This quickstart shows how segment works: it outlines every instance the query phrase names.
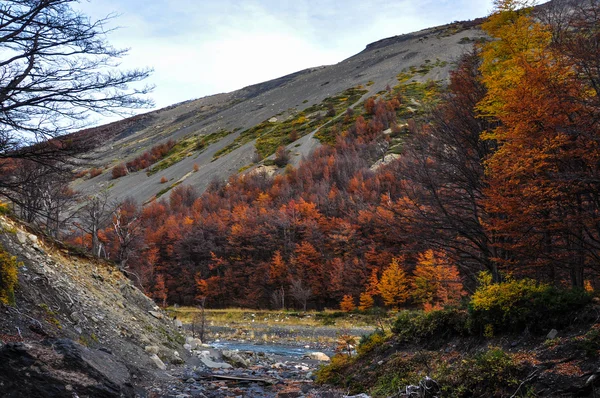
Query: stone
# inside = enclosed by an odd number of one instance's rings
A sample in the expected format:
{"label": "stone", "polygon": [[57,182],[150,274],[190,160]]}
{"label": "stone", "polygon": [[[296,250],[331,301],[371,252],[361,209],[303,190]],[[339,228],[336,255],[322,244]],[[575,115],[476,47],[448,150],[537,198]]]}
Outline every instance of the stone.
{"label": "stone", "polygon": [[195,338],[190,336],[187,336],[186,339],[186,344],[188,344],[191,348],[192,350],[198,348],[196,347],[202,346],[202,342],[199,338]]}
{"label": "stone", "polygon": [[145,346],[144,350],[148,353],[151,354],[158,354],[159,352],[159,347],[157,346]]}
{"label": "stone", "polygon": [[305,358],[311,359],[319,361],[330,361],[330,357],[325,354],[321,352],[312,352],[305,355]]}
{"label": "stone", "polygon": [[19,230],[16,234],[17,240],[20,242],[18,243],[25,244],[27,241],[27,235],[23,232]]}
{"label": "stone", "polygon": [[548,339],[553,339],[557,337],[558,333],[559,332],[555,329],[553,329],[548,333],[547,338]]}
{"label": "stone", "polygon": [[237,367],[247,368],[251,365],[250,361],[242,356],[238,351],[232,350],[223,350],[222,353],[223,357],[230,363]]}
{"label": "stone", "polygon": [[70,318],[76,323],[80,323],[86,320],[86,318],[82,315],[77,312],[74,312],[70,314]]}
{"label": "stone", "polygon": [[162,360],[156,354],[152,354],[150,357],[151,360],[157,367],[158,368],[162,370],[166,370],[167,367],[166,366]]}
{"label": "stone", "polygon": [[174,326],[180,329],[183,327],[183,324],[181,320],[176,319],[175,321],[174,319]]}
{"label": "stone", "polygon": [[217,362],[213,360],[210,356],[210,352],[208,351],[203,351],[198,354],[199,358],[204,365],[210,368],[217,369],[229,369],[233,367],[230,364],[222,362]]}
{"label": "stone", "polygon": [[163,319],[163,314],[157,311],[148,311],[150,315],[157,319]]}
{"label": "stone", "polygon": [[191,351],[192,350],[191,345],[186,343],[187,344],[182,345],[184,346],[182,347],[188,351]]}

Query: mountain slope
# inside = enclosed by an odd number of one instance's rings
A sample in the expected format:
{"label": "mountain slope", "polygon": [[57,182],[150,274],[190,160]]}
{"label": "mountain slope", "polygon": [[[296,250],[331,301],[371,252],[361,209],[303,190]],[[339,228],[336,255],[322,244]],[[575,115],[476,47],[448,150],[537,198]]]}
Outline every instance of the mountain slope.
{"label": "mountain slope", "polygon": [[157,353],[166,363],[182,363],[175,353],[177,349],[184,354],[181,348],[183,341],[173,324],[152,301],[134,286],[131,281],[108,262],[72,252],[66,247],[43,239],[19,222],[0,216],[0,249],[20,262],[14,305],[0,307],[0,395],[13,397],[28,396],[71,396],[70,390],[86,396],[133,396],[138,385],[166,377],[158,368],[150,353],[144,349],[148,346],[154,346]]}
{"label": "mountain slope", "polygon": [[[145,203],[183,181],[202,191],[214,180],[222,180],[257,163],[256,146],[262,158],[271,155],[279,144],[286,144],[291,151],[291,163],[296,164],[320,143],[312,137],[316,129],[342,114],[348,108],[398,83],[397,74],[411,71],[413,81],[446,80],[454,61],[484,35],[474,22],[452,24],[386,39],[370,44],[362,52],[335,65],[313,68],[229,93],[215,95],[182,103],[163,109],[91,130],[86,133],[99,135],[103,143],[94,154],[96,166],[105,169],[103,173],[93,178],[76,180],[74,187],[82,192],[93,193],[107,188],[112,199],[121,200],[131,195],[140,203]],[[120,163],[130,161],[158,144],[173,140],[179,144],[171,150],[169,162],[149,169],[157,172],[133,171],[118,179],[112,179],[111,168]],[[291,125],[298,133],[292,138],[282,137]],[[325,116],[330,106],[336,115]]]}

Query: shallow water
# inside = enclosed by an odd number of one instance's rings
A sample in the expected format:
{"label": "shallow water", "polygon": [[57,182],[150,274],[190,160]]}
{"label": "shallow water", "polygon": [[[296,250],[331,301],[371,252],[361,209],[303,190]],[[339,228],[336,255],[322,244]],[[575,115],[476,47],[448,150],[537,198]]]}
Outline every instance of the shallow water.
{"label": "shallow water", "polygon": [[320,351],[332,356],[332,352],[322,351],[314,347],[308,348],[300,346],[269,344],[257,344],[245,342],[227,341],[220,341],[218,342],[211,342],[210,345],[219,350],[235,350],[244,351],[261,352],[274,355],[289,357],[295,357],[299,358],[311,352]]}

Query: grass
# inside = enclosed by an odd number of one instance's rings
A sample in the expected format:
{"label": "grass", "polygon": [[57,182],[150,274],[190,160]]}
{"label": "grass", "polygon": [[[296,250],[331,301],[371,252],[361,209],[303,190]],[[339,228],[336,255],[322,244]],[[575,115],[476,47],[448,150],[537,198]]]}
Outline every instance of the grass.
{"label": "grass", "polygon": [[272,155],[279,146],[288,144],[327,123],[362,97],[367,91],[357,87],[353,87],[346,90],[337,96],[325,98],[321,103],[313,105],[300,112],[290,111],[292,115],[285,120],[270,122],[270,118],[243,132],[229,145],[215,153],[214,160],[256,139],[256,149],[262,158]]}
{"label": "grass", "polygon": [[[329,310],[317,312],[313,311],[303,312],[283,310],[259,310],[237,309],[234,308],[230,309],[209,309],[205,310],[206,318],[212,325],[222,325],[234,323],[258,323],[271,326],[313,326],[317,327],[330,326],[336,329],[340,329],[356,327],[370,327],[376,325],[377,319],[377,315],[373,315],[356,313],[346,313],[338,311]],[[191,323],[194,315],[200,311],[197,307],[171,307],[167,309],[171,315],[175,316],[184,323]]]}
{"label": "grass", "polygon": [[191,135],[179,141],[169,152],[164,159],[157,163],[147,171],[147,175],[150,176],[173,165],[197,152],[202,152],[211,144],[218,141],[234,132],[221,129],[219,131],[206,135]]}

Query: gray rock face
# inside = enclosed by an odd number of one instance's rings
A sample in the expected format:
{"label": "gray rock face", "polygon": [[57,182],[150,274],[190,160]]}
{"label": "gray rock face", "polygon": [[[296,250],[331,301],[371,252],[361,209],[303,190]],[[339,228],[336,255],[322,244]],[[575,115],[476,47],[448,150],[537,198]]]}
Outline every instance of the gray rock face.
{"label": "gray rock face", "polygon": [[89,349],[69,339],[49,339],[39,343],[26,344],[20,343],[9,343],[0,349],[0,391],[3,398],[24,397],[42,397],[53,398],[77,396],[84,396],[105,398],[114,397],[135,397],[135,392],[130,382],[130,374],[127,368],[113,356],[103,351]]}

